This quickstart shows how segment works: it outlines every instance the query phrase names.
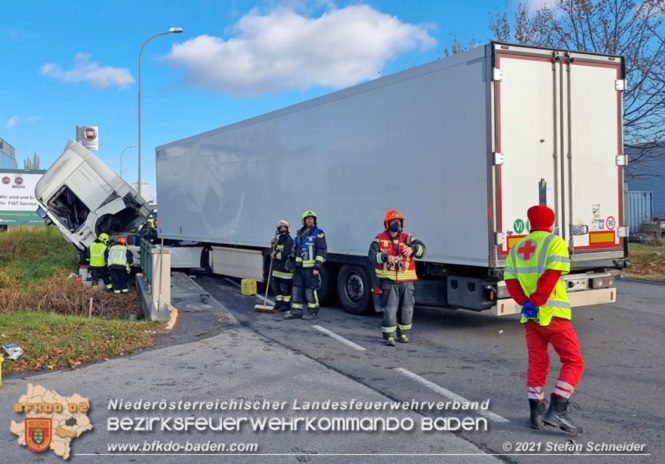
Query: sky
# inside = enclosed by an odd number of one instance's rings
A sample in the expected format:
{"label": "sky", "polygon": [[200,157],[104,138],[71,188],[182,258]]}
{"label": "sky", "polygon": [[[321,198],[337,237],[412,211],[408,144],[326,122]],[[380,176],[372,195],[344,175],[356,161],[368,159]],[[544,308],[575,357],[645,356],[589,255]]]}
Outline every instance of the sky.
{"label": "sky", "polygon": [[[138,177],[138,139],[138,108],[139,52],[145,43],[141,60],[142,129],[141,134],[142,180],[155,185],[155,147],[236,122],[443,57],[443,50],[455,38],[466,44],[471,38],[483,44],[491,39],[488,26],[491,12],[515,9],[518,0],[451,1],[447,0],[376,0],[355,2],[343,0],[148,0],[81,1],[77,0],[0,0],[0,136],[15,147],[20,170],[24,160],[38,153],[43,170],[49,167],[62,152],[69,138],[75,138],[77,126],[99,126],[99,150],[94,153],[119,174],[122,165],[124,179],[134,183]],[[172,27],[183,27],[183,33],[156,36]],[[526,0],[531,8],[544,0]]]}

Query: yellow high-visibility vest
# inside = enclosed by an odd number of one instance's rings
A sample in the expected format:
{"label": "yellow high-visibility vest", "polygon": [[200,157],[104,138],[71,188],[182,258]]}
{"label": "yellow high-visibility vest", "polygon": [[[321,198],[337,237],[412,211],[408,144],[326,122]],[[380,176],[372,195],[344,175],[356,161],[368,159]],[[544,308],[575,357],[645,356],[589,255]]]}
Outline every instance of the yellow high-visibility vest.
{"label": "yellow high-visibility vest", "polygon": [[[536,291],[538,279],[547,270],[553,270],[560,271],[562,275],[570,273],[570,260],[567,245],[561,237],[544,231],[535,231],[512,246],[506,261],[506,266],[504,272],[504,280],[517,279],[527,297]],[[564,282],[559,280],[545,305],[540,306],[536,320],[541,326],[549,325],[553,317],[571,320],[571,309]],[[521,324],[529,320],[522,315]]]}
{"label": "yellow high-visibility vest", "polygon": [[93,242],[90,248],[90,267],[105,267],[107,263],[105,259],[105,252],[107,248],[107,245],[101,242]]}
{"label": "yellow high-visibility vest", "polygon": [[114,265],[128,266],[127,257],[127,247],[118,244],[111,247],[110,249],[108,263],[109,266]]}

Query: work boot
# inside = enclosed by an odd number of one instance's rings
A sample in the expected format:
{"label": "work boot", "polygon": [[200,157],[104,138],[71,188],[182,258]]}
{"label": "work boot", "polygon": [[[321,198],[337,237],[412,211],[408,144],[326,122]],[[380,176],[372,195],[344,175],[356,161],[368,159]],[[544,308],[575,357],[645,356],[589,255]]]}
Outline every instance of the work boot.
{"label": "work boot", "polygon": [[565,398],[551,393],[551,401],[543,420],[545,424],[559,428],[569,433],[576,434],[582,434],[582,428],[577,426],[572,423],[568,415],[569,400]]}
{"label": "work boot", "polygon": [[546,407],[545,402],[533,399],[529,399],[530,411],[530,427],[534,429],[539,429],[543,428],[543,419],[546,411]]}
{"label": "work boot", "polygon": [[290,311],[286,311],[284,314],[283,318],[286,319],[294,319],[297,317]]}
{"label": "work boot", "polygon": [[402,333],[400,334],[398,334],[396,340],[401,343],[409,343],[410,341],[406,334]]}
{"label": "work boot", "polygon": [[395,344],[394,337],[390,336],[385,339],[385,344],[388,346],[392,346],[392,347],[396,346]]}
{"label": "work boot", "polygon": [[290,304],[283,302],[278,302],[275,308],[277,312],[281,313],[289,311]]}
{"label": "work boot", "polygon": [[314,319],[318,317],[318,314],[316,313],[305,313],[302,317],[303,320],[310,320]]}

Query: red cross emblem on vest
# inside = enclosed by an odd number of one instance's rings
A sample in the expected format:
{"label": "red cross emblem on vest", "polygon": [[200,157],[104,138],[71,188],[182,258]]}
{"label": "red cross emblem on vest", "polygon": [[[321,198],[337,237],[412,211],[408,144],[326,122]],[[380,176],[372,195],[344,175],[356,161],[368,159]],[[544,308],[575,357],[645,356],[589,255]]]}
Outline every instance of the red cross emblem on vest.
{"label": "red cross emblem on vest", "polygon": [[535,252],[537,248],[537,244],[535,240],[529,239],[523,242],[517,250],[519,255],[522,260],[528,261]]}

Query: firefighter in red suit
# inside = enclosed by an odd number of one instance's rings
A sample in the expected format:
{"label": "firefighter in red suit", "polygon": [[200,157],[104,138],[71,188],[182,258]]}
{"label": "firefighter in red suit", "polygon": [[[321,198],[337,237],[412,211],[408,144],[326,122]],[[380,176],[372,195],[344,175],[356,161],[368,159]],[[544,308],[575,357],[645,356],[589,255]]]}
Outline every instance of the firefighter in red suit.
{"label": "firefighter in red suit", "polygon": [[[528,353],[527,394],[531,409],[530,427],[540,429],[544,423],[574,434],[582,433],[582,429],[571,422],[568,412],[569,401],[583,373],[584,364],[577,335],[571,322],[571,310],[564,282],[559,278],[570,271],[569,251],[564,240],[552,232],[556,214],[548,206],[538,205],[529,208],[527,215],[531,225],[531,233],[512,246],[506,262],[504,277],[510,296],[523,307],[521,321],[525,329]],[[562,367],[550,398],[550,404],[546,411],[544,399],[544,390],[550,365],[548,344],[553,346],[560,358]]]}

